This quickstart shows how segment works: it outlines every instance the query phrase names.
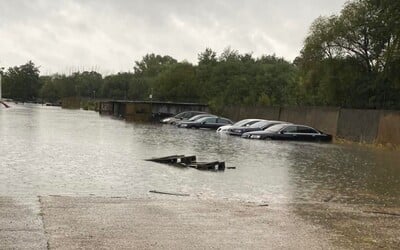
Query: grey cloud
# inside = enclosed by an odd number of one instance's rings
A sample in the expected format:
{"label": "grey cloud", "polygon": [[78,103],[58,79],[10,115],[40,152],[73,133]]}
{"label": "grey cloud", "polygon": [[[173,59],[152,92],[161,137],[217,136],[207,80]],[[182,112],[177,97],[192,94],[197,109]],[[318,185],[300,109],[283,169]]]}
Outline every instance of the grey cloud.
{"label": "grey cloud", "polygon": [[305,0],[301,1],[291,0],[282,1],[264,0],[236,1],[230,0],[211,0],[195,1],[181,0],[125,1],[89,0],[85,1],[73,0],[60,0],[10,1],[0,0],[0,65],[6,67],[22,64],[31,59],[40,66],[42,73],[67,72],[73,69],[91,69],[95,66],[104,73],[131,70],[134,62],[147,53],[168,54],[180,60],[186,60],[196,63],[198,53],[209,47],[219,52],[229,46],[243,53],[252,51],[255,56],[274,53],[291,60],[298,54],[311,22],[320,15],[328,15],[339,11],[346,0]]}

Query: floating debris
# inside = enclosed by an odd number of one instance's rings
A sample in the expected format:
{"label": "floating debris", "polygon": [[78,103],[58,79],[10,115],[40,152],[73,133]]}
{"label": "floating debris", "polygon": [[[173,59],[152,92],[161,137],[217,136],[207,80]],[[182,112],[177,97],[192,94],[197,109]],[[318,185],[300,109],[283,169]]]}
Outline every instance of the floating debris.
{"label": "floating debris", "polygon": [[167,164],[176,166],[181,167],[189,167],[194,168],[200,170],[221,171],[225,171],[225,162],[216,161],[210,162],[197,162],[196,157],[196,156],[175,155],[171,155],[171,156],[162,157],[158,158],[147,159],[146,161],[151,161],[159,163]]}
{"label": "floating debris", "polygon": [[400,217],[400,213],[389,212],[381,211],[364,211],[362,212],[367,213],[379,214],[383,215],[398,216]]}
{"label": "floating debris", "polygon": [[164,192],[153,190],[148,191],[151,193],[162,194],[167,195],[182,196],[190,196],[189,194],[173,193],[168,192]]}

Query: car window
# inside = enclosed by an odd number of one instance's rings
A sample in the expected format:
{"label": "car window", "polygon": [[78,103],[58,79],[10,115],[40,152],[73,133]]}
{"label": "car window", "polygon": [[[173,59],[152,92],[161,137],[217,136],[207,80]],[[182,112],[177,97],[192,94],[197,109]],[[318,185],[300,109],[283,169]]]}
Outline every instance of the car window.
{"label": "car window", "polygon": [[197,115],[201,115],[205,113],[203,112],[188,112],[186,116],[185,114],[185,118],[189,118],[193,117]]}
{"label": "car window", "polygon": [[250,121],[242,125],[242,126],[246,126],[247,127],[252,125],[260,121],[254,120],[254,121]]}
{"label": "car window", "polygon": [[187,116],[188,113],[187,112],[183,112],[178,114],[174,117],[179,119],[180,118],[184,118],[186,114]]}
{"label": "car window", "polygon": [[206,115],[195,115],[197,116],[193,116],[193,117],[188,120],[190,121],[194,121],[201,118],[208,116]]}
{"label": "car window", "polygon": [[264,126],[264,125],[269,123],[269,121],[261,121],[257,122],[251,125],[250,127],[260,128],[260,127]]}
{"label": "car window", "polygon": [[265,126],[260,127],[264,130],[272,126],[279,124],[280,123],[276,123],[272,122],[267,124],[263,125]]}
{"label": "car window", "polygon": [[238,127],[243,126],[248,123],[250,122],[248,121],[250,120],[247,119],[239,121],[232,125]]}
{"label": "car window", "polygon": [[205,124],[216,123],[217,119],[218,118],[216,118],[210,117],[212,118],[208,118],[204,120]]}
{"label": "car window", "polygon": [[295,126],[289,126],[282,131],[285,133],[297,133],[297,127]]}
{"label": "car window", "polygon": [[279,131],[287,125],[283,124],[276,124],[278,125],[274,125],[264,130],[265,132],[270,133],[275,133]]}
{"label": "car window", "polygon": [[187,113],[183,115],[182,118],[189,118],[193,116],[189,113]]}
{"label": "car window", "polygon": [[219,118],[221,119],[218,119],[218,123],[226,124],[230,124],[232,123],[228,120],[223,118]]}
{"label": "car window", "polygon": [[303,126],[297,126],[297,133],[318,133],[317,131],[311,128]]}

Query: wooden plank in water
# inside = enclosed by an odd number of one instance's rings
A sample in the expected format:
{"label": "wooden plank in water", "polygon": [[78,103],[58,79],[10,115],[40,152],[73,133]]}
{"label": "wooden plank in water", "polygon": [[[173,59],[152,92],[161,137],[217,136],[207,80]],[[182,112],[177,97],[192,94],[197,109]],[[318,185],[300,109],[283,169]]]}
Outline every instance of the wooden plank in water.
{"label": "wooden plank in water", "polygon": [[181,158],[180,159],[180,163],[185,164],[187,165],[193,163],[191,162],[196,162],[196,156],[186,156]]}
{"label": "wooden plank in water", "polygon": [[164,157],[148,159],[145,161],[152,161],[154,162],[168,164],[180,167],[191,167],[200,170],[222,171],[226,170],[225,169],[225,162],[213,161],[215,162],[196,162],[196,156],[172,155]]}
{"label": "wooden plank in water", "polygon": [[222,162],[216,161],[214,162],[194,162],[188,166],[194,168],[195,168],[199,170],[207,170],[220,171],[224,171],[225,169],[225,162]]}
{"label": "wooden plank in water", "polygon": [[181,196],[191,196],[188,194],[174,193],[168,192],[164,192],[153,190],[148,191],[151,193],[162,194],[168,195]]}
{"label": "wooden plank in water", "polygon": [[184,157],[184,155],[172,155],[170,156],[163,157],[157,158],[153,158],[145,160],[147,161],[151,161],[161,163],[172,164],[177,163],[180,158]]}

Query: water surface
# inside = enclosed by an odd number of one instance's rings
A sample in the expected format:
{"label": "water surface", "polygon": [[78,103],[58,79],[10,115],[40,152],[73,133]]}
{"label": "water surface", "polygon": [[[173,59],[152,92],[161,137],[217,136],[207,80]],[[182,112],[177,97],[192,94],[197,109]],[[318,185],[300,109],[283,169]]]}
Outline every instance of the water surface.
{"label": "water surface", "polygon": [[[80,110],[65,110],[55,107],[46,107],[39,105],[19,105],[13,104],[11,109],[0,108],[0,196],[82,195],[145,197],[149,195],[148,190],[154,190],[189,193],[194,197],[277,203],[322,201],[328,199],[347,203],[400,204],[400,155],[398,151],[379,150],[347,145],[247,140],[235,137],[217,134],[213,131],[203,130],[179,129],[169,125],[134,123],[129,123],[93,112]],[[226,161],[226,166],[237,168],[218,173],[176,168],[143,160],[147,158],[164,156],[173,154],[196,155],[200,161]]]}

